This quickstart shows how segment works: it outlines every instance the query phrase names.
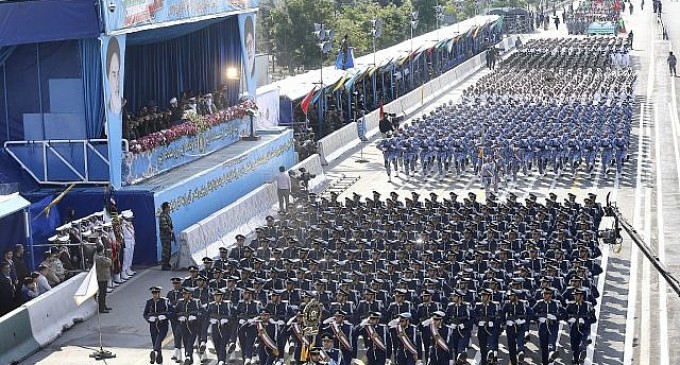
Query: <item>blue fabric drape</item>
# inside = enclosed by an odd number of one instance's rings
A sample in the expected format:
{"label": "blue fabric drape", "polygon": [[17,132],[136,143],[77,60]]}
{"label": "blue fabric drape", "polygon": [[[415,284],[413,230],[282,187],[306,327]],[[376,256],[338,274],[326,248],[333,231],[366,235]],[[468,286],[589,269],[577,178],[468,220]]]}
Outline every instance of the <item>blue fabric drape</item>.
{"label": "blue fabric drape", "polygon": [[129,109],[133,111],[144,105],[148,105],[152,101],[162,108],[166,107],[172,97],[178,97],[184,92],[194,91],[200,93],[210,92],[219,89],[222,84],[227,84],[230,104],[237,103],[239,80],[226,80],[226,68],[233,67],[240,69],[241,61],[241,52],[237,17],[230,17],[220,22],[183,36],[150,44],[129,45],[126,52],[125,81],[125,94]]}
{"label": "blue fabric drape", "polygon": [[5,61],[9,58],[16,48],[16,46],[7,46],[3,47],[0,47],[0,65],[4,65]]}
{"label": "blue fabric drape", "polygon": [[96,38],[84,39],[79,41],[82,72],[82,76],[85,106],[85,114],[87,138],[94,139],[101,137],[105,119],[103,95],[102,66],[100,60],[100,41]]}

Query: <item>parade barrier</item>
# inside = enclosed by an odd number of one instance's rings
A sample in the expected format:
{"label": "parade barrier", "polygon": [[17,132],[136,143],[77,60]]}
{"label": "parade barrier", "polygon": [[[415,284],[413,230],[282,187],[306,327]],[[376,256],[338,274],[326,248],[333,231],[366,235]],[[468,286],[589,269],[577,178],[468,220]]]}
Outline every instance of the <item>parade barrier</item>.
{"label": "parade barrier", "polygon": [[25,306],[22,306],[0,318],[0,365],[17,363],[26,358],[39,349],[40,346],[34,337],[31,328],[31,323],[28,311]]}
{"label": "parade barrier", "polygon": [[40,346],[43,347],[55,340],[67,329],[71,327],[77,322],[81,322],[95,314],[97,310],[97,305],[95,300],[88,300],[78,307],[74,299],[74,295],[88,273],[84,272],[73,277],[35,299],[34,299],[23,305],[27,310],[32,328],[33,336]]}
{"label": "parade barrier", "polygon": [[[226,207],[214,213],[184,230],[180,234],[180,248],[177,267],[181,268],[201,263],[203,257],[213,257],[218,256],[220,247],[229,247],[233,244],[235,236],[240,233],[246,235],[252,232],[265,221],[266,216],[274,214],[278,203],[277,191],[275,184],[268,183],[258,188]],[[299,176],[299,169],[304,167],[307,172],[316,176],[309,181],[309,192],[320,193],[326,186],[328,181],[323,171],[320,155],[315,154],[290,168],[289,172],[294,170]]]}
{"label": "parade barrier", "polygon": [[356,122],[352,122],[339,129],[323,138],[318,141],[318,149],[322,164],[327,165],[332,162],[346,152],[359,144],[360,141],[358,137]]}
{"label": "parade barrier", "polygon": [[261,226],[266,216],[275,213],[274,204],[278,201],[275,184],[268,183],[243,196],[233,203],[190,226],[180,233],[180,249],[178,267],[183,268],[201,263],[203,257],[215,257],[219,255],[219,247],[229,247],[235,240],[235,236],[240,233],[244,235],[254,231],[256,227]]}

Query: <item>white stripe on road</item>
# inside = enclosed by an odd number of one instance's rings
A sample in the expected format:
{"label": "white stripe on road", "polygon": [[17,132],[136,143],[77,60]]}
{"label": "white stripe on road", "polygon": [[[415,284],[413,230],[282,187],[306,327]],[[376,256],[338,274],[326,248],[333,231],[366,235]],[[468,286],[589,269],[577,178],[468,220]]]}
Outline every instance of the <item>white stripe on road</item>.
{"label": "white stripe on road", "polygon": [[[639,251],[634,243],[631,248],[628,300],[627,306],[624,348],[624,358],[623,365],[632,365],[633,349],[633,342],[635,335],[635,317],[637,297],[637,282]],[[638,135],[637,174],[636,178],[635,197],[633,220],[633,225],[639,228],[642,222],[642,177],[644,133],[644,120],[645,104],[642,104],[640,108]],[[642,298],[646,298],[643,294]]]}
{"label": "white stripe on road", "polygon": [[[660,129],[658,115],[658,108],[654,109],[654,120],[656,121],[655,130],[655,153],[656,175],[656,198],[658,237],[658,258],[662,263],[665,258],[665,232],[663,212],[663,198],[661,158],[660,149]],[[659,273],[659,334],[658,339],[660,348],[659,352],[660,360],[659,365],[669,365],[667,329],[667,322],[666,284],[663,277]]]}

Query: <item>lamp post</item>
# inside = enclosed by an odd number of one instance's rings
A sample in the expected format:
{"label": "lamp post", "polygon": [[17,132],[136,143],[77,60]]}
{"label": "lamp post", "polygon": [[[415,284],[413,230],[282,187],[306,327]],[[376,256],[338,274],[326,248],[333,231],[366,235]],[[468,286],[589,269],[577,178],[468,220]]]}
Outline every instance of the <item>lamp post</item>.
{"label": "lamp post", "polygon": [[409,14],[410,32],[410,42],[409,65],[409,75],[411,90],[413,87],[413,64],[412,66],[413,61],[412,57],[413,51],[413,33],[415,29],[416,29],[418,25],[418,21],[419,13],[418,11],[414,11]]}
{"label": "lamp post", "polygon": [[323,121],[325,97],[325,92],[323,82],[323,63],[325,54],[331,51],[334,37],[334,30],[324,28],[323,23],[314,23],[315,30],[313,33],[316,37],[320,51],[321,60],[320,61],[320,88],[319,117],[319,134],[323,137]]}
{"label": "lamp post", "polygon": [[439,32],[441,24],[441,23],[444,19],[444,6],[440,5],[435,5],[437,6],[434,6],[436,22],[437,34],[437,41],[441,40],[440,39]]}

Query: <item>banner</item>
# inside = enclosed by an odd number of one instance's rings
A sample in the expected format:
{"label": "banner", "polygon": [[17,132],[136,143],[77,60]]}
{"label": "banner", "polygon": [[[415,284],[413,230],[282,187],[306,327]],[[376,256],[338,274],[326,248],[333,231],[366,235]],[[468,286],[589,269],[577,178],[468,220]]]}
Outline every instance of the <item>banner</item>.
{"label": "banner", "polygon": [[100,37],[101,45],[101,56],[103,75],[106,124],[106,133],[108,141],[109,175],[111,184],[115,189],[120,188],[121,184],[122,136],[122,111],[124,106],[123,89],[126,39],[125,35],[115,36],[107,36],[103,35]]}
{"label": "banner", "polygon": [[243,70],[244,79],[249,99],[254,100],[256,99],[256,80],[255,53],[256,49],[255,38],[255,13],[247,13],[245,14],[239,14],[239,26],[243,60]]}
{"label": "banner", "polygon": [[211,0],[105,0],[104,5],[104,14],[105,26],[107,34],[118,31],[131,30],[135,28],[151,29],[166,26],[162,23],[189,21],[193,18],[214,16],[221,17],[229,14],[257,8],[259,0],[231,0],[227,1]]}
{"label": "banner", "polygon": [[280,106],[279,92],[279,88],[274,88],[264,91],[263,92],[261,87],[258,92],[256,103],[258,111],[258,117],[255,123],[256,129],[265,129],[277,126],[279,121],[279,104]]}

